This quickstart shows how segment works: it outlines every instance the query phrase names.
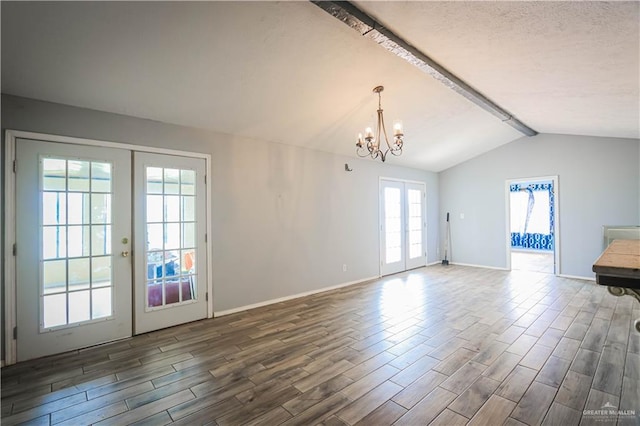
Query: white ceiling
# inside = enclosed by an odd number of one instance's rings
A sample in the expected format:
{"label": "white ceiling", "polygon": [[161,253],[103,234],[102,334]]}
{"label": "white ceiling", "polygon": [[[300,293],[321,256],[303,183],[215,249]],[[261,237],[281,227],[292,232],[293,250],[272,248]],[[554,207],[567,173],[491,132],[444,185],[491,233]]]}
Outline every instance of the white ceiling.
{"label": "white ceiling", "polygon": [[[388,122],[401,117],[405,126],[405,154],[386,161],[437,172],[521,137],[520,133],[308,2],[73,2],[2,2],[2,92],[16,95],[201,128],[354,156],[355,135],[374,120],[377,99],[370,89],[379,84],[385,85],[382,100]],[[640,138],[639,2],[358,2],[357,5],[538,132]]]}

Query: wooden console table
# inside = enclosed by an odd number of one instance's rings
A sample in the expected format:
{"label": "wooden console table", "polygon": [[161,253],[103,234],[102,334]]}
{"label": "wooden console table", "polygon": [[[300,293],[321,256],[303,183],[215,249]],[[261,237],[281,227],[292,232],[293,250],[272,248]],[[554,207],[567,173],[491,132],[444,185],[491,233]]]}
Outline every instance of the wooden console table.
{"label": "wooden console table", "polygon": [[[640,240],[614,240],[605,250],[593,265],[592,269],[596,274],[596,282],[601,285],[606,285],[610,293],[617,296],[630,295],[640,302]],[[640,332],[640,319],[636,319],[635,324],[636,331]]]}

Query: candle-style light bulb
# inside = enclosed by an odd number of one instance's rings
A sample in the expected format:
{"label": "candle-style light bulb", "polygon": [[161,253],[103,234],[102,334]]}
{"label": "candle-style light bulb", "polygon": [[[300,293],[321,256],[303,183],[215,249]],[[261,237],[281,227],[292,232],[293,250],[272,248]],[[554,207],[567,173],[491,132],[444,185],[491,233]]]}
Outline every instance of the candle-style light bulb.
{"label": "candle-style light bulb", "polygon": [[365,138],[373,138],[373,131],[371,127],[367,127],[365,130]]}
{"label": "candle-style light bulb", "polygon": [[401,121],[399,120],[395,120],[394,123],[393,127],[394,129],[394,136],[402,136],[403,134],[403,126]]}

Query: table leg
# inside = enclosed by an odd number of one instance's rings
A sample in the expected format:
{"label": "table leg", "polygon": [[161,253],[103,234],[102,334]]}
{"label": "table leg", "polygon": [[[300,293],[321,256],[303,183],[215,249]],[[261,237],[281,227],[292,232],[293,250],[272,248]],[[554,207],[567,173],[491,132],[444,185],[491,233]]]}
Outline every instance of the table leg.
{"label": "table leg", "polygon": [[[611,286],[608,286],[608,290],[610,294],[620,297],[621,296],[628,295],[636,299],[640,304],[640,290],[636,289],[627,288]],[[636,319],[634,323],[634,328],[635,326],[636,331],[640,333],[640,319]]]}

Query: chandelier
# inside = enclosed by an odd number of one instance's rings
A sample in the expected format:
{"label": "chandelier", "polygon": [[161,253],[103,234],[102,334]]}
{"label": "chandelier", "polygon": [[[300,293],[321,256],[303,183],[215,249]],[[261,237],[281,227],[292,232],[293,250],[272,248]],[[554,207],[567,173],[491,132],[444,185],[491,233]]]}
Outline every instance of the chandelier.
{"label": "chandelier", "polygon": [[[366,128],[364,134],[359,133],[357,143],[356,142],[358,156],[363,157],[370,156],[374,159],[380,158],[384,162],[389,151],[393,155],[398,156],[402,154],[403,140],[403,131],[402,122],[398,120],[394,121],[393,130],[394,135],[392,145],[389,141],[386,131],[383,116],[383,111],[381,105],[381,93],[385,88],[382,86],[378,86],[373,89],[373,92],[378,94],[379,102],[377,113],[377,125],[375,131],[370,127]],[[384,151],[380,148],[381,139],[381,132],[387,147]]]}

